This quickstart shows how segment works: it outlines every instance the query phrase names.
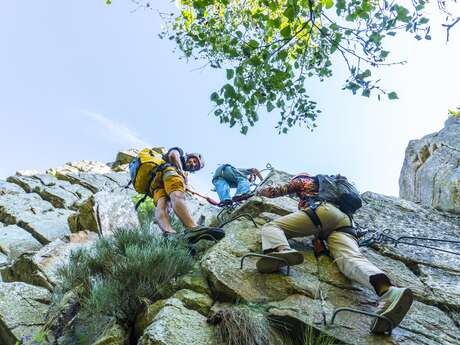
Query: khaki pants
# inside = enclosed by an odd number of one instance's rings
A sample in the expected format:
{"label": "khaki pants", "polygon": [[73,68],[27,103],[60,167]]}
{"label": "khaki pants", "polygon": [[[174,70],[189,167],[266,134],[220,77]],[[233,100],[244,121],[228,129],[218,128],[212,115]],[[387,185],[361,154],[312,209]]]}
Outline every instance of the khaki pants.
{"label": "khaki pants", "polygon": [[[322,231],[330,234],[327,241],[330,253],[334,260],[337,264],[340,271],[347,277],[371,289],[374,289],[370,282],[370,276],[383,274],[383,272],[367,260],[360,251],[358,244],[354,237],[348,234],[334,230],[341,227],[347,226],[351,226],[351,222],[348,216],[331,204],[327,203],[323,203],[317,208],[316,212],[322,224]],[[298,211],[284,216],[264,225],[262,229],[262,247],[263,251],[274,249],[280,246],[289,246],[287,238],[308,236],[318,234],[318,229],[312,222],[309,216],[304,211]]]}

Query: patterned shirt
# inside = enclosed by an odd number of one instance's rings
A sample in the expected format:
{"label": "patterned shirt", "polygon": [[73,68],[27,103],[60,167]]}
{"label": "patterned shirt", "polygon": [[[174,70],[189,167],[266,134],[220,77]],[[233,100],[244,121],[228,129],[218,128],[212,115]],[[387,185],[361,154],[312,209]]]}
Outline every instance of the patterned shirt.
{"label": "patterned shirt", "polygon": [[309,207],[309,198],[318,195],[318,187],[317,183],[313,177],[300,176],[291,180],[287,183],[282,185],[266,187],[262,189],[267,196],[267,197],[272,198],[295,194],[299,199],[298,209],[304,209]]}

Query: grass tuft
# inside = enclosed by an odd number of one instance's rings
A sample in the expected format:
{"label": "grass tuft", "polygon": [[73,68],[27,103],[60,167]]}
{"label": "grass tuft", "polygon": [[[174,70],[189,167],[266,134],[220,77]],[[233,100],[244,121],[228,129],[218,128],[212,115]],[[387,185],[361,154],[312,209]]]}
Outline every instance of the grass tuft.
{"label": "grass tuft", "polygon": [[91,248],[81,248],[72,252],[69,262],[58,270],[58,274],[62,282],[60,286],[61,294],[71,290],[78,291],[80,302],[82,309],[103,315],[115,317],[119,320],[128,324],[132,324],[136,316],[142,310],[145,299],[151,301],[166,297],[170,283],[175,278],[189,271],[193,265],[193,259],[189,254],[186,244],[177,239],[165,238],[160,235],[153,234],[145,227],[138,229],[120,229],[115,231],[113,236],[99,239]]}
{"label": "grass tuft", "polygon": [[250,306],[240,305],[220,310],[210,317],[209,322],[216,325],[218,343],[224,345],[269,345],[271,330],[267,319],[264,314],[252,309]]}

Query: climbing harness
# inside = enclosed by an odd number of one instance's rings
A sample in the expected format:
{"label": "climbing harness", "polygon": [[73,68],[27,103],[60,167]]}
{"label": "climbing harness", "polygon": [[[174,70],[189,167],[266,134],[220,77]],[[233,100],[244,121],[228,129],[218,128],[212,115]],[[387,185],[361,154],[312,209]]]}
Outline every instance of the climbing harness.
{"label": "climbing harness", "polygon": [[[425,248],[451,254],[460,256],[460,252],[456,252],[437,247],[432,246],[418,243],[415,241],[422,241],[442,243],[448,243],[460,245],[460,241],[456,240],[443,239],[437,238],[422,237],[416,236],[401,236],[397,238],[393,237],[389,235],[391,229],[385,229],[382,231],[367,231],[371,233],[370,237],[365,238],[359,242],[359,246],[367,247],[371,246],[375,244],[392,244],[395,248],[401,244]],[[366,237],[367,233],[363,235]]]}

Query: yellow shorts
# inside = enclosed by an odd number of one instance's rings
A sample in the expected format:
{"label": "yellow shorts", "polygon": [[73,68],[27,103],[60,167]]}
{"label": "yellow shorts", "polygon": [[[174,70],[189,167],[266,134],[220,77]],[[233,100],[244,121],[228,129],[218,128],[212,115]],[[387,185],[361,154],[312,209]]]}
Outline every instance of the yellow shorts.
{"label": "yellow shorts", "polygon": [[166,168],[166,169],[158,173],[151,187],[151,194],[153,198],[154,205],[156,206],[159,199],[166,197],[171,193],[177,191],[185,192],[186,188],[184,178],[178,174],[176,170],[172,168]]}

